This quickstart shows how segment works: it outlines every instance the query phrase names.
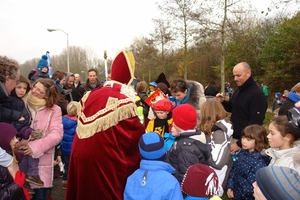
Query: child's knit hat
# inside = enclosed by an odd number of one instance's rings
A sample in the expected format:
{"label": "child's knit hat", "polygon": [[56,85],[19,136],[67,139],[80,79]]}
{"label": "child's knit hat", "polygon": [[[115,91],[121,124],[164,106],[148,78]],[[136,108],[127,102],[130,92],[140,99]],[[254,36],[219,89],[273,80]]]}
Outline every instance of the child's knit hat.
{"label": "child's knit hat", "polygon": [[293,169],[287,167],[277,166],[267,166],[269,167],[260,168],[256,173],[256,180],[257,184],[264,196],[268,199],[299,199],[300,195],[300,176],[298,172]]}
{"label": "child's knit hat", "polygon": [[188,168],[181,184],[181,188],[183,192],[189,196],[198,197],[205,197],[209,198],[213,195],[217,194],[219,184],[218,177],[214,170],[208,166],[203,164],[194,164]]}
{"label": "child's knit hat", "polygon": [[281,98],[282,94],[279,92],[274,93],[276,94],[278,98]]}
{"label": "child's knit hat", "polygon": [[154,132],[150,132],[142,135],[139,141],[139,152],[140,150],[141,159],[150,160],[159,160],[164,161],[166,157],[166,147],[163,138],[158,134]]}
{"label": "child's knit hat", "polygon": [[151,82],[150,81],[149,86],[157,87],[157,83],[153,81],[154,82]]}
{"label": "child's knit hat", "polygon": [[171,102],[167,99],[163,99],[158,101],[153,105],[153,110],[158,111],[165,111],[169,112],[171,111],[173,107]]}
{"label": "child's knit hat", "polygon": [[197,114],[195,108],[189,104],[182,104],[177,106],[176,106],[172,113],[173,121],[177,127],[178,127],[183,130],[190,130],[194,129],[197,123]]}
{"label": "child's knit hat", "polygon": [[1,138],[0,143],[0,147],[6,151],[8,152],[12,152],[12,150],[10,144],[11,139],[16,136],[18,132],[17,132],[16,128],[15,128],[10,124],[2,122],[0,122],[0,136]]}
{"label": "child's knit hat", "polygon": [[38,63],[36,68],[38,69],[36,70],[42,70],[42,68],[46,67],[47,69],[48,70],[49,70],[48,65],[48,60],[47,62],[48,58],[47,55],[42,55],[42,56]]}

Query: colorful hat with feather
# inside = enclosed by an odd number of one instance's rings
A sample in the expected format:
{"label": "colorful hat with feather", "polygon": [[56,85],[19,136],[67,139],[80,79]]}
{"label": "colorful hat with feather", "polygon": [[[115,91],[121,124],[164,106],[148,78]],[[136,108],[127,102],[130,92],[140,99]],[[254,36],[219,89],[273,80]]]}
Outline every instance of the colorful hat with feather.
{"label": "colorful hat with feather", "polygon": [[130,86],[130,85],[134,79],[134,75],[135,61],[132,52],[130,52],[120,51],[115,58],[112,63],[111,70],[111,80],[119,82],[128,86]]}

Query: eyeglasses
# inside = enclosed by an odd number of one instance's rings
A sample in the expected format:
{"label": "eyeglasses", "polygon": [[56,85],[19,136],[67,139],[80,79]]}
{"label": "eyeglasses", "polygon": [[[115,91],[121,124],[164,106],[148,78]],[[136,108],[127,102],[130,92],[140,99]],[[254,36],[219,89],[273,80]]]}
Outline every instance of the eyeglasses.
{"label": "eyeglasses", "polygon": [[46,94],[46,93],[42,91],[38,88],[35,86],[33,86],[32,89],[33,90],[37,92],[42,95]]}

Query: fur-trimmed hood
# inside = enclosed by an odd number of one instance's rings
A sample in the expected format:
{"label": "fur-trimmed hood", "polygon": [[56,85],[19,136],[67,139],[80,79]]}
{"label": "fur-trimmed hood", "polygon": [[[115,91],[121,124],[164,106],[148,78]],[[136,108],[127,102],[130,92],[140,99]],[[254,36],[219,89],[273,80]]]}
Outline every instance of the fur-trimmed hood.
{"label": "fur-trimmed hood", "polygon": [[186,82],[188,86],[190,89],[190,96],[187,102],[187,103],[191,105],[196,109],[198,118],[198,122],[200,122],[201,118],[200,113],[200,108],[205,101],[206,103],[206,98],[204,94],[204,89],[202,84],[196,81],[188,80]]}

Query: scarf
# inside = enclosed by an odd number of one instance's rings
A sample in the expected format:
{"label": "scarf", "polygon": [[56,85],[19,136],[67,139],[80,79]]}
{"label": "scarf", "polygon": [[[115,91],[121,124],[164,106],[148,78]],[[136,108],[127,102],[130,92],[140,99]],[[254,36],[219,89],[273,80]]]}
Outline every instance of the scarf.
{"label": "scarf", "polygon": [[188,99],[189,101],[190,95],[190,91],[191,93],[190,88],[187,89],[187,95],[181,100],[182,101],[176,100],[176,106],[179,105],[187,103]]}
{"label": "scarf", "polygon": [[36,110],[37,110],[45,106],[46,104],[46,100],[44,99],[40,99],[34,96],[30,90],[28,93],[28,97],[27,101],[29,105],[30,105]]}

